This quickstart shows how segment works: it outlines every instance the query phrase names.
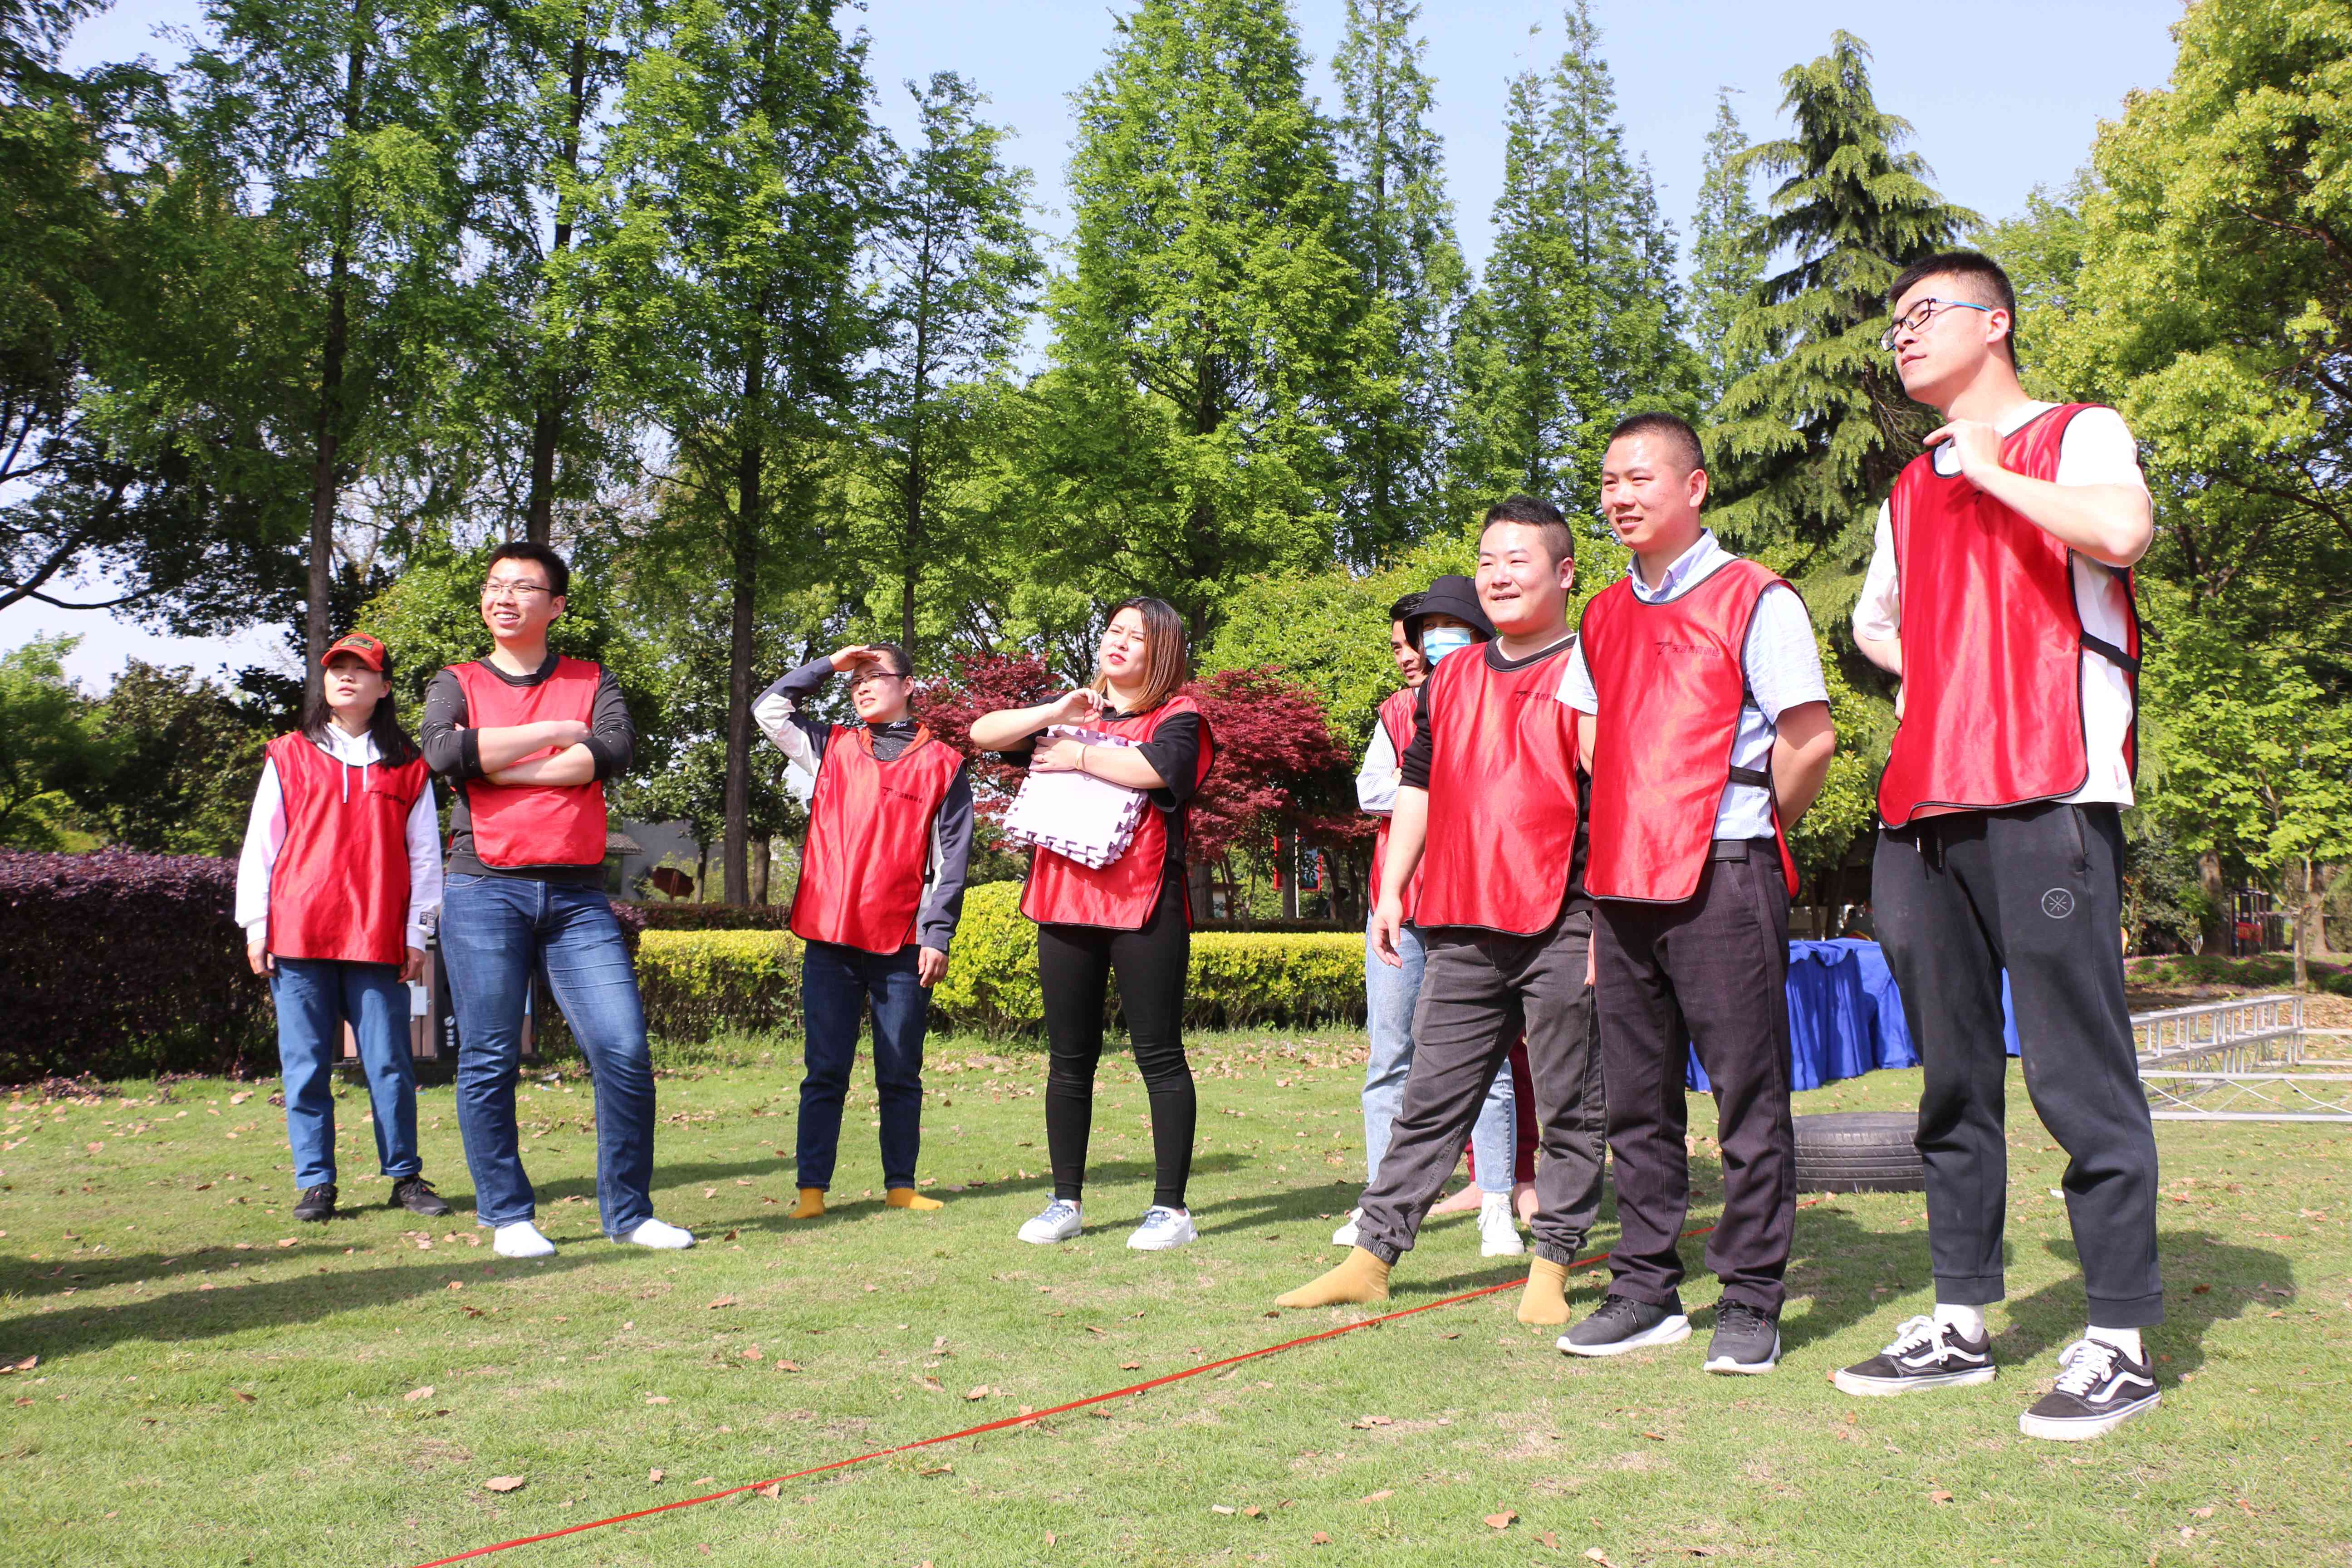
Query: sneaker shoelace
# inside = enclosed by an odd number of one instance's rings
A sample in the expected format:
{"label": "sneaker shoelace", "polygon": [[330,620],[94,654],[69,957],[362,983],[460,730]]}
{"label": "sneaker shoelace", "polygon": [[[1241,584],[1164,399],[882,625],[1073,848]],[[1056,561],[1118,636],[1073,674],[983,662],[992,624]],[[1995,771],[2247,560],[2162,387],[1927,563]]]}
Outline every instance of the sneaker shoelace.
{"label": "sneaker shoelace", "polygon": [[1717,1310],[1717,1328],[1737,1332],[1761,1326],[1765,1322],[1764,1315],[1758,1310],[1743,1302],[1723,1303]]}
{"label": "sneaker shoelace", "polygon": [[2116,1348],[2103,1342],[2085,1338],[2068,1345],[2060,1354],[2062,1373],[2055,1385],[2056,1392],[2081,1397],[2087,1394],[2109,1377],[2121,1352]]}
{"label": "sneaker shoelace", "polygon": [[1944,1327],[1930,1317],[1923,1315],[1906,1320],[1898,1325],[1895,1340],[1884,1348],[1882,1354],[1895,1358],[1909,1355],[1922,1349],[1929,1349],[1940,1355],[1943,1349]]}
{"label": "sneaker shoelace", "polygon": [[1057,1199],[1051,1202],[1038,1217],[1042,1221],[1056,1223],[1066,1218],[1074,1216],[1077,1212],[1076,1205],[1066,1200]]}
{"label": "sneaker shoelace", "polygon": [[1181,1223],[1183,1216],[1180,1211],[1169,1207],[1154,1206],[1148,1210],[1140,1227],[1147,1229],[1171,1227]]}

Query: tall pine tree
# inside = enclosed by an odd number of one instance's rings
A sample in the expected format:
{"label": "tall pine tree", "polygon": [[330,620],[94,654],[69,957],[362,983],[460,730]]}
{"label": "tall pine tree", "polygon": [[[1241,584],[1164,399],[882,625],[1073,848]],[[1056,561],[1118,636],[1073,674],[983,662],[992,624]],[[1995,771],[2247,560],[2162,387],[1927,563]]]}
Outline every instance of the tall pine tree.
{"label": "tall pine tree", "polygon": [[[1781,177],[1759,233],[1758,254],[1790,256],[1790,265],[1757,284],[1734,321],[1727,347],[1762,361],[1726,391],[1708,443],[1723,498],[1715,523],[1736,545],[1793,574],[1852,574],[1867,557],[1875,507],[1934,421],[1904,395],[1890,359],[1876,342],[1887,321],[1885,290],[1909,262],[1948,246],[1980,219],[1948,203],[1927,184],[1928,169],[1917,153],[1901,150],[1912,135],[1908,121],[1878,109],[1871,89],[1866,44],[1838,31],[1828,54],[1783,73],[1783,109],[1795,123],[1791,137],[1755,146],[1725,165],[1737,175],[1753,169]],[[1815,595],[1816,614],[1833,613],[1836,604]]]}
{"label": "tall pine tree", "polygon": [[1754,342],[1733,346],[1733,325],[1762,275],[1766,259],[1745,164],[1738,161],[1749,144],[1731,103],[1732,88],[1718,89],[1716,120],[1706,139],[1698,203],[1692,225],[1690,329],[1701,361],[1699,406],[1711,419],[1728,386],[1757,369],[1762,359]]}
{"label": "tall pine tree", "polygon": [[1443,142],[1425,121],[1433,103],[1433,83],[1421,68],[1424,43],[1415,33],[1421,7],[1411,0],[1348,0],[1346,34],[1331,62],[1344,109],[1337,126],[1338,156],[1349,197],[1349,245],[1360,269],[1372,312],[1344,426],[1349,478],[1343,502],[1343,552],[1360,565],[1382,560],[1433,524],[1443,481],[1448,412],[1453,402],[1450,344],[1468,281],[1443,181]]}
{"label": "tall pine tree", "polygon": [[1150,591],[1175,602],[1198,634],[1206,629],[1223,585],[1250,572],[1328,563],[1334,549],[1341,498],[1335,431],[1367,318],[1359,268],[1344,250],[1346,211],[1329,128],[1305,94],[1305,58],[1284,0],[1146,0],[1119,25],[1109,60],[1077,96],[1078,127],[1068,172],[1074,220],[1070,268],[1050,289],[1054,368],[1039,388],[1033,568],[1099,597]]}

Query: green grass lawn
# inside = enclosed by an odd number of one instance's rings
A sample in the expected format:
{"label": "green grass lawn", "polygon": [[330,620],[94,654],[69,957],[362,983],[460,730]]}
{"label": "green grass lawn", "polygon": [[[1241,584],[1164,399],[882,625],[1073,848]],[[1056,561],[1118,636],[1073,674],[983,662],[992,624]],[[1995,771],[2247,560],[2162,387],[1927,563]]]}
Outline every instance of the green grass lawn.
{"label": "green grass lawn", "polygon": [[[323,1228],[296,1225],[273,1084],[124,1085],[100,1102],[11,1101],[0,1124],[0,1355],[39,1363],[0,1378],[0,1561],[12,1564],[404,1564],[804,1468],[1103,1391],[1363,1315],[1271,1310],[1271,1297],[1328,1263],[1328,1232],[1356,1190],[1360,1036],[1223,1036],[1197,1050],[1204,1108],[1192,1195],[1202,1242],[1161,1256],[1122,1246],[1150,1196],[1149,1127],[1131,1063],[1106,1063],[1085,1238],[1052,1250],[1012,1239],[1045,1194],[1041,1060],[955,1040],[933,1045],[924,1171],[949,1206],[915,1215],[881,1205],[866,1089],[854,1100],[833,1215],[791,1224],[793,1053],[678,1069],[661,1081],[656,1207],[702,1237],[689,1254],[636,1252],[602,1240],[593,1219],[592,1099],[579,1078],[525,1089],[524,1121],[553,1260],[506,1263],[477,1240],[448,1089],[423,1093],[426,1165],[461,1210],[429,1230],[383,1204],[362,1092],[342,1098],[345,1201],[367,1205]],[[2014,1424],[2082,1323],[2082,1297],[2055,1184],[2063,1163],[2013,1088],[2010,1303],[1993,1314],[2001,1379],[1951,1394],[1853,1402],[1826,1382],[1929,1302],[1922,1203],[1916,1194],[1823,1199],[1801,1214],[1781,1370],[1757,1380],[1701,1374],[1712,1282],[1692,1279],[1693,1341],[1608,1363],[1573,1362],[1512,1318],[1512,1292],[1435,1310],[1043,1423],[502,1555],[499,1563],[2344,1563],[2351,1552],[2352,1136],[2342,1127],[2161,1124],[2168,1323],[2151,1335],[2165,1388],[2161,1412],[2097,1444],[2030,1443]],[[1395,1309],[1513,1276],[1479,1258],[1468,1216],[1434,1222],[1396,1272]],[[1898,1108],[1916,1096],[1916,1074],[1886,1073],[1806,1096],[1801,1110]],[[1719,1190],[1706,1100],[1693,1100],[1703,1224]],[[1580,1313],[1606,1278],[1579,1275]]]}

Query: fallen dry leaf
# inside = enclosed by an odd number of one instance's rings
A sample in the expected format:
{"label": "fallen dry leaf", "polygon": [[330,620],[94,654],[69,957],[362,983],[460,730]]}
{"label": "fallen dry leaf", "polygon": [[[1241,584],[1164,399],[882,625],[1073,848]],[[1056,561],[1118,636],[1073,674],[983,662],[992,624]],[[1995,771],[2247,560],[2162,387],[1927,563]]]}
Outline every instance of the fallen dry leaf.
{"label": "fallen dry leaf", "polygon": [[781,1484],[775,1480],[757,1484],[752,1489],[756,1494],[765,1498],[773,1499],[779,1498],[781,1494]]}
{"label": "fallen dry leaf", "polygon": [[1365,1429],[1393,1425],[1391,1418],[1382,1415],[1367,1415],[1351,1424],[1354,1429]]}
{"label": "fallen dry leaf", "polygon": [[1212,1511],[1218,1514],[1229,1516],[1234,1514],[1236,1510],[1232,1507],[1225,1505],[1211,1505]]}
{"label": "fallen dry leaf", "polygon": [[651,1395],[646,1398],[646,1404],[655,1405],[668,1405],[671,1401],[667,1396],[656,1395]]}
{"label": "fallen dry leaf", "polygon": [[1056,1543],[1057,1537],[1055,1532],[1047,1531],[1044,1539],[1044,1543],[1049,1547]]}
{"label": "fallen dry leaf", "polygon": [[1369,1494],[1359,1500],[1360,1503],[1370,1503],[1384,1500],[1394,1495],[1392,1489],[1383,1489]]}
{"label": "fallen dry leaf", "polygon": [[2200,1519],[2205,1519],[2212,1517],[2216,1509],[2211,1505],[2208,1505],[2198,1508],[2192,1511],[2192,1517]]}
{"label": "fallen dry leaf", "polygon": [[1559,1550],[1559,1543],[1555,1533],[1549,1531],[1538,1533],[1538,1541],[1548,1550]]}
{"label": "fallen dry leaf", "polygon": [[1310,1537],[1310,1545],[1319,1546],[1330,1544],[1330,1538],[1328,1533],[1319,1531],[1313,1533]]}
{"label": "fallen dry leaf", "polygon": [[740,1359],[751,1362],[757,1362],[763,1359],[762,1353],[757,1345],[752,1345],[740,1352]]}
{"label": "fallen dry leaf", "polygon": [[791,1373],[802,1373],[804,1369],[798,1363],[787,1359],[778,1359],[773,1364],[776,1370]]}
{"label": "fallen dry leaf", "polygon": [[711,1187],[706,1187],[703,1193],[703,1196],[707,1199],[711,1198],[716,1196],[716,1189]]}
{"label": "fallen dry leaf", "polygon": [[1640,1435],[1645,1438],[1662,1442],[1666,1440],[1664,1435],[1652,1431],[1643,1430]]}
{"label": "fallen dry leaf", "polygon": [[1142,1363],[1120,1363],[1120,1369],[1125,1371],[1140,1370]]}
{"label": "fallen dry leaf", "polygon": [[707,1310],[717,1310],[739,1305],[739,1298],[731,1294],[719,1297],[707,1303]]}
{"label": "fallen dry leaf", "polygon": [[962,1396],[969,1402],[981,1400],[990,1395],[992,1391],[990,1385],[975,1385]]}
{"label": "fallen dry leaf", "polygon": [[1262,1508],[1256,1505],[1246,1505],[1240,1510],[1244,1517],[1255,1518],[1262,1517],[1264,1511]]}
{"label": "fallen dry leaf", "polygon": [[19,1361],[5,1365],[0,1365],[0,1374],[31,1371],[38,1365],[39,1360],[38,1354],[27,1356]]}
{"label": "fallen dry leaf", "polygon": [[296,1245],[296,1239],[291,1237],[278,1239],[275,1245],[279,1248],[290,1248]]}
{"label": "fallen dry leaf", "polygon": [[257,1396],[250,1393],[241,1390],[234,1391],[236,1398],[242,1402],[249,1404],[257,1403]]}
{"label": "fallen dry leaf", "polygon": [[1948,1490],[1938,1489],[1931,1491],[1929,1495],[1931,1500],[1938,1504],[1948,1503],[1953,1500],[1953,1494]]}
{"label": "fallen dry leaf", "polygon": [[524,1486],[526,1478],[519,1476],[493,1477],[483,1483],[484,1489],[498,1493],[509,1493]]}
{"label": "fallen dry leaf", "polygon": [[241,1090],[232,1094],[228,1100],[231,1106],[240,1105],[252,1097],[252,1090]]}
{"label": "fallen dry leaf", "polygon": [[1484,1522],[1491,1528],[1499,1531],[1507,1530],[1518,1517],[1515,1510],[1507,1510],[1502,1511],[1484,1516]]}
{"label": "fallen dry leaf", "polygon": [[954,1469],[951,1464],[944,1464],[940,1466],[918,1468],[918,1476],[926,1477],[952,1474]]}
{"label": "fallen dry leaf", "polygon": [[1613,1568],[1602,1549],[1596,1547],[1586,1548],[1583,1555],[1586,1559],[1604,1565],[1604,1568]]}
{"label": "fallen dry leaf", "polygon": [[647,1477],[648,1484],[659,1484],[664,1479],[666,1473],[663,1469],[656,1468],[649,1470]]}
{"label": "fallen dry leaf", "polygon": [[422,1385],[408,1392],[403,1397],[405,1402],[412,1402],[429,1397],[435,1393],[434,1385]]}

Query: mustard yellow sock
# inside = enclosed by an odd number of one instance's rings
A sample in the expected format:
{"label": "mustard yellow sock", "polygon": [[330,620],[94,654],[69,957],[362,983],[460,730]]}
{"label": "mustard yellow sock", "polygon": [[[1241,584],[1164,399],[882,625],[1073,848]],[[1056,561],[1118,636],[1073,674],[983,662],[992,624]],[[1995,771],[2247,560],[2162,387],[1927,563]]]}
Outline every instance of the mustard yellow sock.
{"label": "mustard yellow sock", "polygon": [[1387,1300],[1391,1265],[1361,1247],[1354,1247],[1339,1265],[1307,1284],[1276,1298],[1277,1308],[1308,1308],[1339,1304],[1377,1302]]}
{"label": "mustard yellow sock", "polygon": [[803,1219],[822,1216],[825,1212],[825,1189],[814,1187],[801,1187],[799,1191],[799,1203],[786,1215],[789,1219]]}
{"label": "mustard yellow sock", "polygon": [[944,1207],[942,1201],[920,1194],[913,1187],[889,1187],[886,1193],[886,1204],[890,1207],[919,1211],[935,1211]]}
{"label": "mustard yellow sock", "polygon": [[1565,1297],[1569,1271],[1566,1265],[1538,1257],[1532,1261],[1529,1275],[1516,1315],[1520,1322],[1535,1325],[1561,1325],[1569,1321],[1570,1312]]}

